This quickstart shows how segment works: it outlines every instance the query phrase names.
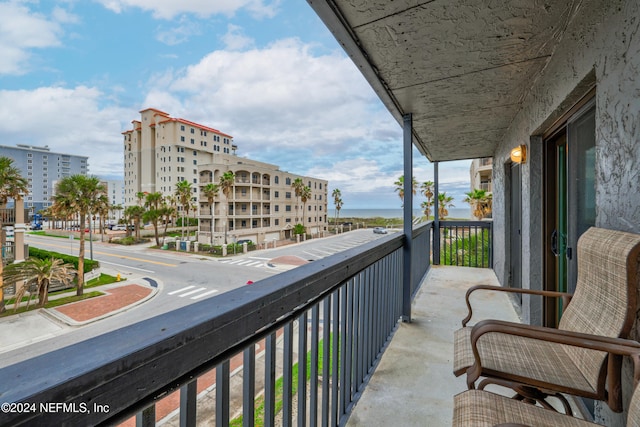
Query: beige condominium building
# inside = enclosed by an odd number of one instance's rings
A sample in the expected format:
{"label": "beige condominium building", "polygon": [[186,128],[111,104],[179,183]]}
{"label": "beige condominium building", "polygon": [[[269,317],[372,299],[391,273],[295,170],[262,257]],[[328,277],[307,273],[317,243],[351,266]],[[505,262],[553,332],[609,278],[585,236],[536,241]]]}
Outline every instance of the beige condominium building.
{"label": "beige condominium building", "polygon": [[477,189],[492,193],[492,179],[493,159],[490,157],[486,158],[474,159],[471,164],[470,169],[470,174],[471,190]]}
{"label": "beige condominium building", "polygon": [[[256,161],[238,156],[232,136],[215,129],[183,119],[170,117],[167,113],[151,108],[140,111],[141,119],[132,121],[133,129],[124,132],[124,204],[128,206],[137,204],[137,193],[159,192],[166,196],[173,196],[178,182],[188,180],[193,186],[193,203],[198,207],[195,211],[199,220],[198,242],[218,244],[248,239],[258,244],[292,237],[294,225],[304,223],[308,235],[322,235],[327,226],[327,205],[328,181],[284,172],[276,165]],[[221,176],[228,171],[235,173],[235,182],[228,200],[220,190],[211,206],[201,191],[209,183],[219,183]],[[296,197],[291,184],[299,177],[311,191],[311,197],[304,203]]]}

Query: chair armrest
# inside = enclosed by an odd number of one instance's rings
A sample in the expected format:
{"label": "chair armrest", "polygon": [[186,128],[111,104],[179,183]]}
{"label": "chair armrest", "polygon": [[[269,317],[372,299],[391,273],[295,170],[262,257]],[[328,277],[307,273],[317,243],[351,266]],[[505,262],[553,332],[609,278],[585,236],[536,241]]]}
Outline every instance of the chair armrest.
{"label": "chair armrest", "polygon": [[470,302],[470,297],[472,293],[478,290],[486,290],[502,292],[534,295],[559,298],[562,298],[564,308],[568,305],[573,294],[568,293],[552,291],[510,288],[500,286],[484,285],[477,285],[468,289],[465,296],[465,301],[468,308],[468,314],[462,321],[462,326],[466,327],[467,323],[471,320],[473,314]]}
{"label": "chair armrest", "polygon": [[467,382],[470,388],[480,376],[482,371],[482,364],[477,347],[477,341],[482,335],[493,332],[512,335],[589,349],[596,351],[602,351],[614,355],[631,357],[634,365],[634,384],[640,383],[640,342],[628,339],[607,337],[545,327],[522,324],[497,320],[483,320],[474,326],[471,333],[471,346],[475,361],[474,365],[467,370]]}

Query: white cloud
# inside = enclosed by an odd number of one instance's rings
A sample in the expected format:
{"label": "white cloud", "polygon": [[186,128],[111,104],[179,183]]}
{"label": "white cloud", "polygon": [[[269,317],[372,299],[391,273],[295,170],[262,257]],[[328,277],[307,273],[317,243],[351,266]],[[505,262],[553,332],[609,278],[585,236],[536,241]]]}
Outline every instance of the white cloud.
{"label": "white cloud", "polygon": [[166,27],[158,30],[156,37],[159,41],[170,46],[177,45],[188,41],[191,36],[201,34],[200,24],[190,21],[186,16],[182,16],[179,20],[177,24]]}
{"label": "white cloud", "polygon": [[[348,58],[340,54],[314,55],[312,47],[293,38],[279,41],[263,49],[253,49],[241,52],[216,51],[206,56],[198,63],[183,70],[160,74],[152,83],[152,90],[144,105],[163,109],[175,115],[183,114],[192,120],[204,123],[233,135],[240,146],[241,151],[252,152],[267,146],[277,146],[280,150],[306,148],[319,155],[357,149],[355,145],[344,146],[346,142],[365,143],[372,140],[377,132],[385,133],[391,126],[395,132],[398,127],[381,107],[371,108],[378,102],[373,92]],[[176,111],[174,105],[155,105],[161,91],[182,99],[183,111]]]}
{"label": "white cloud", "polygon": [[273,17],[276,13],[280,0],[183,0],[179,1],[173,0],[99,0],[106,8],[114,12],[119,13],[128,8],[139,8],[143,10],[152,12],[154,17],[160,19],[171,19],[180,14],[193,14],[200,17],[209,17],[213,15],[220,14],[228,16],[232,16],[237,12],[244,9],[256,18]]}
{"label": "white cloud", "polygon": [[0,4],[0,46],[0,52],[2,52],[2,59],[0,63],[0,74],[10,74],[17,75],[24,74],[29,71],[29,61],[32,49],[56,47],[61,45],[60,37],[62,33],[62,29],[58,22],[66,23],[73,19],[73,15],[68,14],[59,8],[55,8],[53,21],[40,14],[32,12],[22,3],[7,2]]}
{"label": "white cloud", "polygon": [[0,116],[4,118],[0,123],[0,139],[4,145],[27,144],[39,146],[48,145],[52,151],[89,156],[89,170],[91,174],[100,175],[121,176],[123,168],[121,131],[128,127],[122,120],[130,120],[130,111],[112,107],[101,108],[99,104],[104,95],[96,88],[79,86],[72,89],[53,87],[42,87],[34,90],[0,91]]}
{"label": "white cloud", "polygon": [[222,40],[224,42],[226,50],[241,50],[255,46],[254,45],[254,40],[244,34],[242,28],[236,25],[230,24],[227,27],[227,33],[223,35]]}

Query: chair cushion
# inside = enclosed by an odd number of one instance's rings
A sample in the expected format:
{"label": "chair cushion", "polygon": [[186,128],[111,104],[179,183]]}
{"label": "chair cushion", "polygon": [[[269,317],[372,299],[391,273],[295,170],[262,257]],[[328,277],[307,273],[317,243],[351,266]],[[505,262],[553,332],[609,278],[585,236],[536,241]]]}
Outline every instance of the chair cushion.
{"label": "chair cushion", "polygon": [[[566,350],[568,346],[545,341],[494,332],[483,335],[478,341],[478,348],[483,369],[502,372],[512,376],[521,377],[524,383],[530,383],[528,379],[532,379],[593,394],[596,390],[569,357]],[[462,328],[455,333],[455,349],[454,372],[471,366],[474,362],[470,341],[470,334],[471,328]]]}
{"label": "chair cushion", "polygon": [[598,425],[536,406],[481,390],[469,390],[454,396],[453,426],[491,427],[503,423],[516,423],[538,427],[592,427]]}
{"label": "chair cushion", "polygon": [[[564,313],[559,325],[559,329],[609,337],[620,337],[625,338],[631,326],[631,316],[635,315],[635,310],[629,310],[630,305],[635,306],[635,291],[638,278],[635,274],[638,257],[638,246],[640,242],[640,235],[592,227],[579,238],[577,255],[578,273],[576,289],[571,301]],[[586,349],[569,348],[569,357],[581,368],[593,387],[597,387],[600,369],[606,354],[598,355]]]}
{"label": "chair cushion", "polygon": [[474,359],[470,343],[470,336],[472,327],[464,327],[455,331],[454,336],[454,362],[453,360],[454,367],[453,371],[456,376],[462,375],[470,367],[474,364]]}

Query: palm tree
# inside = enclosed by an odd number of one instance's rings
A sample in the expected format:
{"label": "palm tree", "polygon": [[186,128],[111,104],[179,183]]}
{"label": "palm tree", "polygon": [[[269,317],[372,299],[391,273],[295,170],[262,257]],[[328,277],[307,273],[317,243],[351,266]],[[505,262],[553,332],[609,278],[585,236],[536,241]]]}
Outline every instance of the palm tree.
{"label": "palm tree", "polygon": [[219,193],[219,184],[209,183],[203,187],[202,192],[203,196],[207,199],[209,205],[211,218],[210,221],[210,244],[213,245],[214,220],[214,203],[215,197],[217,197]]}
{"label": "palm tree", "polygon": [[433,205],[433,201],[429,200],[428,200],[421,202],[421,207],[427,220],[429,220],[429,219],[431,215],[431,209]]}
{"label": "palm tree", "polygon": [[[300,178],[296,178],[291,185],[291,186],[294,190],[295,195],[297,199],[297,205],[296,210],[298,210],[300,203],[300,199],[303,189],[305,186],[303,180]],[[297,215],[296,217],[296,221],[298,221]]]}
{"label": "palm tree", "polygon": [[110,208],[110,204],[107,196],[103,194],[99,199],[96,207],[94,212],[98,213],[100,218],[99,227],[101,235],[101,241],[104,241],[104,233],[105,225],[104,220],[108,215]]}
{"label": "palm tree", "polygon": [[163,214],[161,210],[161,204],[163,200],[163,195],[159,192],[155,192],[146,194],[145,205],[148,210],[142,214],[143,221],[147,222],[151,222],[154,228],[154,234],[157,246],[160,246],[158,227],[158,221],[162,218]]}
{"label": "palm tree", "polygon": [[[218,186],[220,191],[224,194],[227,205],[231,194],[232,193],[235,180],[235,174],[231,171],[226,171],[220,178]],[[226,219],[224,240],[225,246],[227,243],[228,217],[228,206],[227,206],[226,215]]]}
{"label": "palm tree", "polygon": [[339,215],[339,212],[341,208],[343,203],[341,197],[341,191],[337,188],[332,191],[332,196],[334,200],[334,204],[336,212],[334,225],[337,227],[337,223]]}
{"label": "palm tree", "polygon": [[446,195],[446,192],[442,192],[444,193],[439,193],[438,197],[439,203],[438,211],[440,218],[440,219],[444,219],[448,214],[448,208],[452,207],[454,206],[453,201],[453,197],[449,196]]}
{"label": "palm tree", "polygon": [[[26,179],[22,177],[19,170],[13,166],[13,160],[5,156],[0,156],[0,206],[6,205],[8,199],[13,198],[14,200],[21,197],[21,195],[28,193],[28,183]],[[5,310],[2,274],[4,262],[0,254],[0,313]],[[0,240],[0,250],[4,251],[4,240]],[[2,227],[2,222],[0,218],[0,230]]]}
{"label": "palm tree", "polygon": [[472,215],[478,219],[482,219],[484,216],[484,206],[487,200],[487,194],[485,190],[479,189],[473,189],[472,191],[465,193],[467,197],[463,200],[465,203],[469,203],[472,210]]}
{"label": "palm tree", "polygon": [[421,193],[425,196],[427,200],[420,205],[424,209],[424,213],[428,220],[431,215],[431,208],[433,205],[433,198],[434,194],[433,191],[434,183],[431,181],[426,181],[421,184]]}
{"label": "palm tree", "polygon": [[[394,182],[395,187],[394,191],[398,192],[398,194],[401,200],[404,201],[404,176],[400,176],[396,182]],[[416,180],[415,177],[412,177],[412,194],[415,195],[417,190],[418,185]]]}
{"label": "palm tree", "polygon": [[54,206],[58,206],[62,212],[74,212],[78,214],[80,218],[80,245],[78,259],[78,279],[77,296],[83,295],[84,281],[85,230],[86,224],[86,217],[96,205],[100,197],[104,195],[105,190],[97,177],[78,174],[66,177],[59,181],[56,187],[56,193],[54,197]]}
{"label": "palm tree", "polygon": [[131,205],[133,206],[128,206],[125,210],[125,214],[128,218],[132,219],[134,223],[135,237],[136,240],[140,240],[140,224],[143,217],[146,211],[144,207],[136,205]]}
{"label": "palm tree", "polygon": [[137,192],[136,195],[137,202],[139,206],[142,206],[145,198],[146,194],[145,192]]}
{"label": "palm tree", "polygon": [[301,199],[303,205],[302,216],[302,223],[304,227],[305,222],[305,218],[306,204],[308,200],[310,200],[312,193],[310,187],[306,186],[304,186],[300,194],[300,201]]}
{"label": "palm tree", "polygon": [[192,189],[192,184],[188,181],[184,180],[177,183],[175,194],[176,198],[182,206],[183,213],[182,220],[182,238],[184,241],[184,229],[186,217],[188,217],[189,210],[191,205]]}
{"label": "palm tree", "polygon": [[[38,298],[40,307],[42,307],[47,303],[48,297],[48,289],[51,282],[61,282],[65,284],[69,283],[73,279],[75,271],[72,264],[65,264],[61,259],[55,258],[44,259],[30,258],[23,262],[7,266],[3,273],[4,280],[10,283],[25,282],[15,295],[15,307],[16,311],[27,289],[35,285],[37,289]],[[31,300],[31,295],[27,304],[27,309]]]}
{"label": "palm tree", "polygon": [[113,215],[113,219],[115,219],[115,212],[118,212],[123,210],[124,209],[122,205],[118,204],[114,205],[110,205],[109,210]]}
{"label": "palm tree", "polygon": [[165,225],[163,236],[163,240],[162,242],[164,245],[164,239],[167,233],[168,224],[173,221],[173,219],[177,218],[176,204],[175,197],[171,196],[167,196],[163,201],[162,208],[160,209]]}

